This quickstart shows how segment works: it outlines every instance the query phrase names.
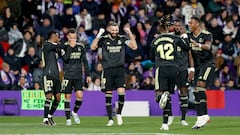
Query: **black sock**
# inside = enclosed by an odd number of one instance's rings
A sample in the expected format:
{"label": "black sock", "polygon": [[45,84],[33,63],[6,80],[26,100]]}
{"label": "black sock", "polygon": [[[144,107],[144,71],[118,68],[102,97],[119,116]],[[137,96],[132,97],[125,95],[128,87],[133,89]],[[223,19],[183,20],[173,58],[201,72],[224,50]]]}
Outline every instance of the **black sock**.
{"label": "black sock", "polygon": [[112,93],[106,93],[105,95],[106,97],[105,98],[106,108],[109,120],[113,119],[112,116]]}
{"label": "black sock", "polygon": [[171,96],[168,97],[169,102],[168,100],[169,104],[169,108],[170,112],[169,110],[169,116],[173,116],[172,111],[172,103]]}
{"label": "black sock", "polygon": [[197,116],[202,116],[202,108],[200,102],[201,98],[199,92],[198,93],[198,88],[196,87],[194,91],[195,101],[195,106],[197,114]]}
{"label": "black sock", "polygon": [[57,109],[59,102],[59,100],[58,102],[55,98],[54,100],[51,107],[49,114],[51,115],[55,114],[54,113]]}
{"label": "black sock", "polygon": [[202,115],[207,115],[208,113],[207,103],[207,99],[205,91],[200,91],[199,93],[201,97],[201,101],[200,101],[202,109]]}
{"label": "black sock", "polygon": [[46,98],[44,106],[44,118],[48,118],[49,111],[50,105],[52,101],[52,99],[50,99]]}
{"label": "black sock", "polygon": [[76,99],[75,104],[73,111],[76,113],[77,113],[82,103],[82,99]]}
{"label": "black sock", "polygon": [[181,104],[180,106],[182,115],[181,116],[181,120],[185,120],[186,119],[186,115],[188,107],[188,96],[180,96],[180,100]]}
{"label": "black sock", "polygon": [[125,96],[124,92],[123,94],[119,94],[118,97],[118,109],[117,114],[121,114],[123,106],[124,106]]}
{"label": "black sock", "polygon": [[65,110],[64,108],[65,112],[66,119],[70,119],[70,100],[65,100],[64,105]]}
{"label": "black sock", "polygon": [[165,107],[163,110],[163,124],[167,124],[168,122],[168,116],[170,116],[171,109],[170,105],[169,101],[170,103],[170,98],[169,97],[171,96],[169,96]]}

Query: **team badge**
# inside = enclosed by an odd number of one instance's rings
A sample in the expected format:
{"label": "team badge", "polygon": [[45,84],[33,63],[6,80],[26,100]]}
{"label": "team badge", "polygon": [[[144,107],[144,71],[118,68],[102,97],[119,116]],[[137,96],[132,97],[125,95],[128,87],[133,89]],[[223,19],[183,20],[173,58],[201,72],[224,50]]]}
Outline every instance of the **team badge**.
{"label": "team badge", "polygon": [[122,43],[119,39],[118,41],[118,45],[122,44]]}

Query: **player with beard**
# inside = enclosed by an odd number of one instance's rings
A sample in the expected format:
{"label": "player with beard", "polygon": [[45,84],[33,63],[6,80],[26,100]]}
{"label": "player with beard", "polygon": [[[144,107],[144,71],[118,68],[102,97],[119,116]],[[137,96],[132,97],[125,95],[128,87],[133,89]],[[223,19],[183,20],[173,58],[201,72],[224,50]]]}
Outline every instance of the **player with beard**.
{"label": "player with beard", "polygon": [[[193,79],[194,75],[194,65],[192,56],[191,51],[187,51],[180,48],[182,47],[177,47],[177,62],[179,66],[179,73],[177,78],[176,83],[180,91],[180,109],[182,113],[181,116],[181,123],[183,126],[187,126],[188,124],[186,121],[186,115],[188,107],[188,89],[189,81],[190,83]],[[182,24],[182,21],[178,19],[176,20],[174,20],[173,24],[174,32],[171,32],[175,35],[179,36],[184,39],[184,40],[189,46],[189,39],[187,35],[186,36],[186,31]],[[169,114],[172,116],[169,116],[168,123],[168,125],[171,125],[174,117],[173,118],[172,113]],[[189,75],[188,72],[188,67],[189,69]]]}
{"label": "player with beard", "polygon": [[137,49],[137,45],[135,39],[135,38],[130,29],[131,28],[124,28],[125,33],[126,31],[127,36],[119,34],[119,27],[117,23],[113,22],[110,22],[107,28],[108,33],[106,35],[102,36],[103,32],[104,34],[105,29],[101,28],[95,39],[93,41],[91,45],[91,50],[95,50],[99,47],[103,48],[102,49],[102,57],[103,71],[101,79],[101,84],[102,90],[105,94],[105,98],[106,108],[109,120],[106,126],[113,126],[114,124],[113,118],[112,115],[112,94],[114,89],[117,89],[118,97],[118,108],[116,116],[118,125],[122,125],[123,123],[122,116],[121,114],[125,99],[125,86],[126,88],[125,79],[125,70],[124,66],[125,62],[125,49],[128,45],[132,50],[136,50]]}

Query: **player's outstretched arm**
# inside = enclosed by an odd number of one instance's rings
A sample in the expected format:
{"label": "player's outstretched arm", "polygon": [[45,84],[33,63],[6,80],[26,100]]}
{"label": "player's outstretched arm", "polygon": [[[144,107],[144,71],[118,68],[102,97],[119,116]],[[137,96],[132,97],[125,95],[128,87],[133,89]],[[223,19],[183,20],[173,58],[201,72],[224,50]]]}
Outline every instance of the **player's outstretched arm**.
{"label": "player's outstretched arm", "polygon": [[98,47],[98,42],[102,35],[105,31],[105,29],[101,28],[100,28],[98,33],[96,37],[93,41],[90,47],[92,50],[96,50]]}
{"label": "player's outstretched arm", "polygon": [[136,50],[138,48],[135,38],[130,29],[131,28],[125,27],[124,30],[128,35],[130,40],[129,45],[128,45],[131,49]]}

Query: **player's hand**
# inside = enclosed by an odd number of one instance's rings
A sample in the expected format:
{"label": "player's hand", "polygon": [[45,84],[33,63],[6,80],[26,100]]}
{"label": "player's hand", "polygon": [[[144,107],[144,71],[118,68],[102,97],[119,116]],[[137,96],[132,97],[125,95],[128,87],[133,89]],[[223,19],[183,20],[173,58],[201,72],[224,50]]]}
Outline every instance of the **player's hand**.
{"label": "player's hand", "polygon": [[188,81],[190,82],[194,80],[194,74],[195,72],[194,71],[190,71],[188,75]]}
{"label": "player's hand", "polygon": [[104,28],[100,28],[98,33],[96,37],[99,38],[100,38],[105,31],[105,29]]}
{"label": "player's hand", "polygon": [[199,42],[198,44],[195,40],[191,39],[190,38],[190,42],[191,42],[193,47],[199,47]]}
{"label": "player's hand", "polygon": [[91,82],[91,77],[89,76],[86,77],[86,82],[89,83]]}
{"label": "player's hand", "polygon": [[124,30],[127,34],[131,34],[131,31],[129,27],[125,27]]}

